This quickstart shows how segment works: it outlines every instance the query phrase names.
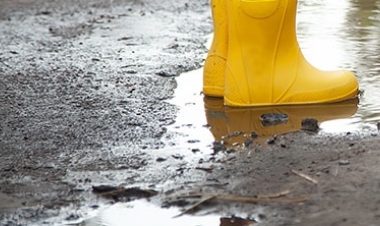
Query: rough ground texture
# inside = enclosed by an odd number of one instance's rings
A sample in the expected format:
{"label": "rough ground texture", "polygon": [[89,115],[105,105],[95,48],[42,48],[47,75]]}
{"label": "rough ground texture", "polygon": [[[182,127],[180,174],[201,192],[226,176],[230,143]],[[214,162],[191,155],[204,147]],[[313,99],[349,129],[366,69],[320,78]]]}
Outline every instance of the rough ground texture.
{"label": "rough ground texture", "polygon": [[[191,1],[95,0],[91,1],[57,0],[1,0],[0,5],[0,225],[47,225],[80,218],[89,210],[108,202],[107,198],[100,197],[93,193],[93,186],[106,185],[104,192],[113,191],[112,187],[135,187],[139,189],[125,191],[121,197],[111,196],[115,202],[124,197],[155,195],[160,205],[178,205],[187,207],[188,202],[199,200],[177,200],[172,198],[191,192],[226,196],[227,194],[259,198],[255,203],[244,203],[235,196],[232,200],[212,199],[197,208],[211,208],[222,216],[240,215],[253,216],[264,225],[377,225],[380,220],[380,176],[378,164],[380,157],[379,139],[376,133],[368,135],[345,133],[340,136],[319,135],[302,131],[278,136],[265,145],[248,142],[245,148],[227,148],[222,144],[214,144],[215,154],[190,156],[181,152],[192,152],[177,147],[178,154],[153,154],[154,150],[176,147],[176,136],[166,128],[176,120],[177,107],[165,101],[171,98],[176,87],[174,76],[201,67],[203,63],[205,36],[212,31],[209,2],[205,0]],[[270,194],[279,196],[284,192],[284,203],[259,197]]]}

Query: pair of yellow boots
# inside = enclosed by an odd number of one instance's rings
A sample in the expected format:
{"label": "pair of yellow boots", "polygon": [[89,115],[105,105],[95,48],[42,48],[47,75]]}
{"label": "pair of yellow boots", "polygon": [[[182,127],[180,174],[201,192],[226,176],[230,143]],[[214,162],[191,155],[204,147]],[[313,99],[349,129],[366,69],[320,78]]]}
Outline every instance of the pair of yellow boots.
{"label": "pair of yellow boots", "polygon": [[297,0],[211,0],[214,29],[214,38],[204,66],[203,93],[207,96],[223,97],[226,106],[260,106],[306,104],[337,102],[355,97],[358,93],[358,83],[354,74],[346,70],[334,71],[320,71],[307,62],[300,50],[296,35],[295,25]]}

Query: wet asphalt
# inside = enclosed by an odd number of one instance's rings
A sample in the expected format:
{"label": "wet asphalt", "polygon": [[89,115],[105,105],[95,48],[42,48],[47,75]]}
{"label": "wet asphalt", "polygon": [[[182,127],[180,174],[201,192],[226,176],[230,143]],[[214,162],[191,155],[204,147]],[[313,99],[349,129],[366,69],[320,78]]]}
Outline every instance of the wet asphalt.
{"label": "wet asphalt", "polygon": [[172,97],[176,84],[174,77],[184,72],[202,67],[203,62],[205,35],[212,31],[210,15],[208,11],[208,1],[163,1],[157,2],[132,0],[128,1],[65,1],[49,1],[28,0],[24,1],[0,1],[0,10],[0,177],[0,219],[2,225],[24,225],[54,216],[61,218],[74,218],[71,213],[62,213],[62,206],[76,205],[83,197],[77,186],[91,190],[90,181],[97,182],[86,174],[90,172],[117,170],[135,170],[149,164],[150,160],[143,154],[142,150],[158,148],[164,146],[160,140],[166,131],[166,126],[174,123],[178,107],[164,101]]}

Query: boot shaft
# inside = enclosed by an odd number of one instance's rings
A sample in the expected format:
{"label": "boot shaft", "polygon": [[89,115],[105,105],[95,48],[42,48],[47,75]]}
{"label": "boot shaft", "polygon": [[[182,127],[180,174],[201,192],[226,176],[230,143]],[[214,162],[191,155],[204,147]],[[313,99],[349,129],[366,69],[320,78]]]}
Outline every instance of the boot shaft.
{"label": "boot shaft", "polygon": [[358,85],[355,76],[347,71],[335,71],[327,72],[321,71],[312,66],[304,57],[299,47],[296,35],[296,24],[297,0],[228,0],[227,8],[228,24],[228,52],[225,82],[225,101],[227,105],[236,106],[251,106],[318,103],[339,101],[357,95]]}

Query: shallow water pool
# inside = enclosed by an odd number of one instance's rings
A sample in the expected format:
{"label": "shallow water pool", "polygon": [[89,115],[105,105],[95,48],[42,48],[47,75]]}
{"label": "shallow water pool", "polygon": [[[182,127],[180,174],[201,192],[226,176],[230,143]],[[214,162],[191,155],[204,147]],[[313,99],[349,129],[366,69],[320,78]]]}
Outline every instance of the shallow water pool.
{"label": "shallow water pool", "polygon": [[[217,98],[209,98],[201,96],[203,69],[186,73],[177,78],[178,86],[174,98],[171,102],[179,106],[181,110],[173,128],[183,131],[188,137],[201,135],[202,141],[205,145],[215,140],[223,140],[232,145],[242,144],[244,136],[255,131],[259,136],[259,140],[264,141],[272,135],[290,132],[300,129],[302,119],[311,117],[317,119],[322,133],[335,134],[351,132],[370,133],[377,131],[377,124],[380,120],[380,104],[378,100],[380,96],[380,3],[376,1],[354,1],[340,0],[334,1],[323,0],[313,1],[299,1],[297,24],[298,38],[302,51],[309,62],[321,70],[347,69],[356,73],[360,86],[360,90],[364,92],[358,99],[335,104],[275,107],[247,108],[241,109],[225,107],[222,100]],[[260,121],[260,116],[266,113],[282,113],[288,115],[288,122],[267,126]],[[183,125],[191,125],[187,130],[183,130]],[[208,39],[211,43],[212,36]]]}

